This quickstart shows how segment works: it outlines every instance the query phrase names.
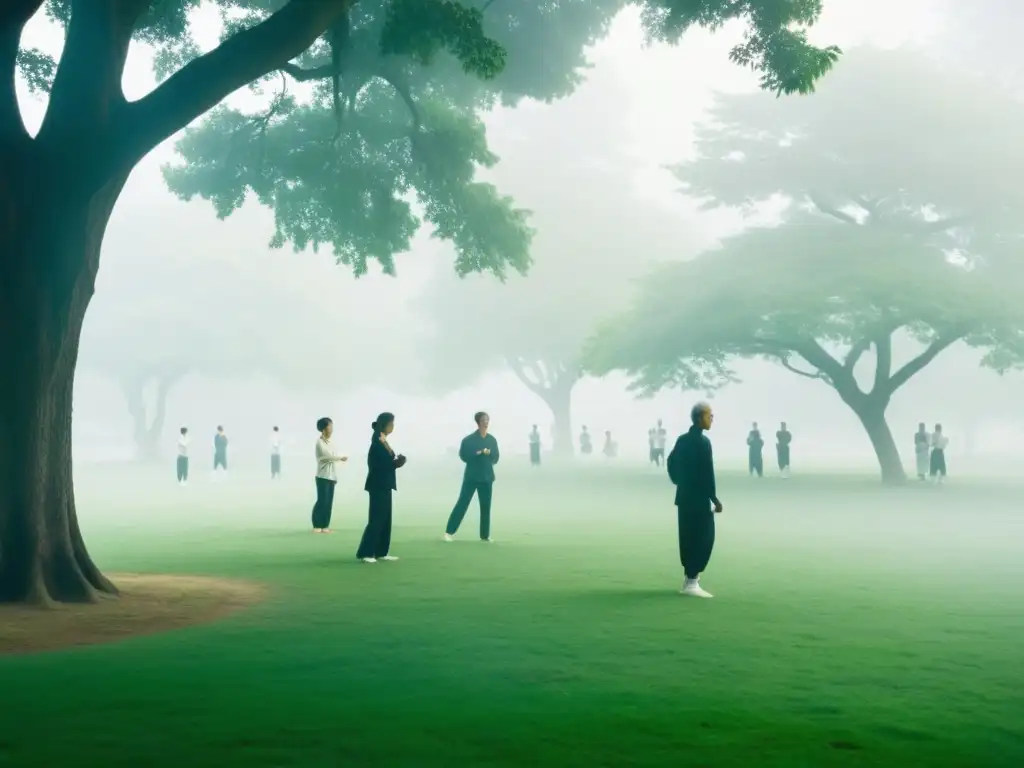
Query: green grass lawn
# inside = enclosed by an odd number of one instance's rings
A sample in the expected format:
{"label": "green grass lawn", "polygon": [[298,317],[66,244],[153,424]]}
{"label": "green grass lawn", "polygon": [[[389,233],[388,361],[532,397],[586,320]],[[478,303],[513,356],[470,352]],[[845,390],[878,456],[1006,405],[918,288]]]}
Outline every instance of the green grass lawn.
{"label": "green grass lawn", "polygon": [[312,481],[302,477],[272,487],[262,476],[240,474],[218,485],[199,475],[187,489],[174,486],[169,473],[126,477],[111,470],[79,470],[78,495],[87,541],[107,571],[179,572],[249,577],[273,586],[271,601],[221,623],[68,652],[0,658],[0,765],[65,766],[581,766],[1024,766],[1023,489],[959,483],[884,491],[868,478],[719,479],[726,508],[705,586],[717,596],[709,601],[680,597],[671,488],[662,474],[643,469],[551,471],[503,467],[495,493],[494,546],[475,542],[475,506],[461,540],[449,545],[439,539],[458,482],[457,467],[410,468],[396,497],[395,563],[357,564],[353,554],[366,510],[357,467],[339,488],[332,538],[308,534]]}

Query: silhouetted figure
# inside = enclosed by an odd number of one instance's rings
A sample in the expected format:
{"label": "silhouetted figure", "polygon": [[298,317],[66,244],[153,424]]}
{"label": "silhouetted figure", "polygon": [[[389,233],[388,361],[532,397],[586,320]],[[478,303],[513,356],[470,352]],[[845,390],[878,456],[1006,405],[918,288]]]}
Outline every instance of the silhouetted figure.
{"label": "silhouetted figure", "polygon": [[781,422],[780,427],[776,434],[776,447],[778,467],[783,477],[788,477],[790,473],[790,447],[792,440],[792,436],[788,429],[785,422]]}
{"label": "silhouetted figure", "polygon": [[270,463],[271,479],[276,479],[280,477],[281,473],[281,438],[278,426],[273,426],[270,442]]}
{"label": "silhouetted figure", "polygon": [[748,471],[752,476],[755,472],[758,477],[763,477],[763,450],[764,442],[762,438],[756,422],[754,422],[746,440],[748,448]]}
{"label": "silhouetted figure", "polygon": [[320,433],[315,448],[317,467],[315,479],[317,497],[312,512],[312,527],[314,533],[331,533],[330,524],[333,508],[334,493],[337,481],[336,463],[347,461],[347,456],[334,454],[330,441],[333,433],[333,421],[327,417],[321,417],[315,425]]}
{"label": "silhouetted figure", "polygon": [[691,411],[691,426],[688,432],[679,437],[667,461],[667,468],[671,481],[676,485],[675,500],[678,514],[679,552],[685,576],[681,591],[684,595],[711,598],[711,594],[700,587],[699,579],[710,561],[715,539],[715,514],[722,512],[723,507],[717,496],[711,442],[704,433],[713,423],[712,409],[705,403],[698,403]]}
{"label": "silhouetted figure", "polygon": [[607,458],[615,458],[617,455],[617,443],[612,438],[612,433],[609,431],[605,431],[605,439],[603,447],[603,455]]}
{"label": "silhouetted figure", "polygon": [[653,430],[653,441],[652,460],[655,465],[660,467],[664,461],[667,438],[667,431],[663,426],[662,419],[658,419],[656,426]]}
{"label": "silhouetted figure", "polygon": [[656,463],[655,454],[655,432],[654,428],[650,428],[647,433],[649,452],[648,461],[652,464]]}
{"label": "silhouetted figure", "polygon": [[538,467],[541,462],[541,437],[536,423],[529,435],[529,453],[531,466]]}
{"label": "silhouetted figure", "polygon": [[221,468],[225,473],[228,469],[227,458],[228,438],[225,433],[223,426],[218,426],[214,439],[214,461],[213,466],[214,472]]}
{"label": "silhouetted figure", "polygon": [[491,542],[490,529],[490,519],[493,484],[495,479],[494,466],[499,460],[498,444],[493,435],[489,434],[489,415],[484,412],[478,412],[473,416],[478,428],[462,440],[459,451],[460,459],[465,463],[465,467],[461,490],[457,501],[449,517],[444,538],[448,541],[452,541],[462,522],[474,495],[478,495],[480,511],[480,540]]}
{"label": "silhouetted figure", "polygon": [[579,439],[580,451],[582,455],[591,455],[593,450],[592,439],[587,427],[584,425],[582,428]]}
{"label": "silhouetted figure", "polygon": [[180,434],[177,444],[177,452],[176,469],[177,479],[180,485],[187,485],[189,469],[189,459],[188,452],[190,441],[187,427],[181,427]]}
{"label": "silhouetted figure", "polygon": [[930,465],[931,435],[927,432],[925,422],[920,422],[918,430],[914,435],[914,445],[916,464],[916,472],[920,481],[924,481],[930,473]]}
{"label": "silhouetted figure", "polygon": [[930,475],[932,479],[939,483],[943,482],[947,474],[947,467],[945,453],[946,448],[948,445],[948,440],[943,433],[941,424],[936,424],[931,440],[930,469]]}
{"label": "silhouetted figure", "polygon": [[406,464],[406,457],[400,454],[396,455],[387,438],[394,431],[394,414],[385,412],[380,414],[372,425],[373,433],[367,457],[368,472],[364,487],[369,496],[368,521],[355,556],[366,563],[375,563],[380,560],[394,561],[399,559],[389,554],[392,529],[392,492],[397,490],[396,470]]}

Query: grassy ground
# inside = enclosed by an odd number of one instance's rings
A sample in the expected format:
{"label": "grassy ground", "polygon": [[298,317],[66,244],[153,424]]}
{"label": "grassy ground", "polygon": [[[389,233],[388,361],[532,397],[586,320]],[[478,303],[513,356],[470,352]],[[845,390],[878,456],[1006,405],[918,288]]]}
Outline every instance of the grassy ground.
{"label": "grassy ground", "polygon": [[462,539],[450,545],[438,540],[458,479],[452,468],[410,469],[396,498],[395,563],[364,566],[353,560],[365,509],[357,470],[340,485],[332,538],[307,533],[312,481],[297,477],[273,487],[263,477],[239,475],[216,485],[202,475],[182,490],[162,475],[131,478],[93,469],[78,480],[78,496],[91,549],[106,570],[177,572],[250,577],[273,585],[272,601],[223,623],[76,651],[0,659],[0,765],[69,766],[522,766],[1024,766],[1024,622],[1020,602],[1024,524],[1021,488],[957,484],[884,491],[867,479],[722,477],[718,548],[704,583],[717,597],[710,601],[681,598],[670,488],[662,475],[642,468],[539,473],[506,466],[496,489],[494,546],[474,541],[475,510]]}

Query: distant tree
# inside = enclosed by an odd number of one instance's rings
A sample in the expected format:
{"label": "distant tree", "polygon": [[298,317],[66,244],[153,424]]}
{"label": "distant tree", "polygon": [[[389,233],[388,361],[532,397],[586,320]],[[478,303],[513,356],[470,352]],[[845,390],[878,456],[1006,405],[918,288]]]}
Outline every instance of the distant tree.
{"label": "distant tree", "polygon": [[[53,601],[87,602],[116,591],[87,554],[73,504],[70,442],[73,380],[83,323],[94,289],[104,231],[115,203],[133,167],[154,147],[212,109],[208,123],[186,134],[179,147],[188,166],[169,172],[170,185],[181,195],[206,194],[225,215],[250,191],[279,214],[277,244],[327,244],[358,271],[370,256],[388,265],[391,253],[403,250],[418,222],[408,208],[407,197],[415,194],[439,236],[458,244],[460,272],[525,270],[528,230],[520,212],[492,188],[472,182],[475,165],[493,163],[474,113],[500,98],[554,97],[571,91],[587,44],[599,38],[622,0],[559,3],[428,0],[207,0],[223,12],[222,43],[205,53],[189,31],[189,14],[202,0],[8,0],[0,6],[0,277],[0,356],[7,366],[0,393],[0,600],[47,604]],[[750,33],[732,58],[763,73],[764,86],[782,92],[807,92],[838,54],[808,46],[802,28],[817,19],[821,0],[715,0],[697,5],[679,0],[646,0],[648,26],[657,34],[674,38],[694,23],[712,27],[731,17],[744,20]],[[247,114],[215,105],[245,85],[263,86],[277,73],[315,84],[309,101],[278,90],[264,110]],[[151,44],[161,85],[141,99],[128,103],[121,86],[131,40]],[[43,8],[66,29],[59,61],[42,51],[21,46],[21,30]],[[21,119],[15,86],[18,69],[29,85],[50,95],[46,113],[35,137]],[[468,76],[494,81],[493,89],[482,94]],[[413,114],[403,127],[398,109]]]}
{"label": "distant tree", "polygon": [[[536,230],[532,245],[533,264],[528,276],[511,275],[502,284],[479,276],[458,277],[439,268],[425,289],[419,308],[424,320],[428,388],[445,391],[465,386],[482,374],[504,366],[549,407],[553,420],[553,454],[570,457],[574,443],[571,416],[571,394],[581,376],[579,350],[600,317],[625,308],[635,281],[656,261],[684,251],[685,225],[669,211],[637,196],[635,189],[636,160],[629,152],[632,136],[623,110],[608,111],[608,104],[628,104],[627,84],[596,75],[566,101],[509,118],[502,129],[508,143],[503,149],[504,162],[489,174],[531,212],[531,221]],[[585,136],[564,130],[566,125],[593,126]]]}
{"label": "distant tree", "polygon": [[[780,194],[791,204],[778,230],[757,230],[729,241],[723,250],[657,272],[636,310],[607,327],[590,348],[589,365],[597,373],[620,367],[638,374],[642,390],[722,372],[730,356],[765,355],[808,377],[826,380],[857,414],[870,436],[886,481],[900,481],[904,471],[883,414],[893,393],[940,352],[960,340],[986,350],[985,363],[1001,371],[1020,363],[1023,322],[1010,291],[1021,285],[1020,173],[1024,162],[1014,148],[1024,125],[1021,106],[972,77],[937,77],[933,65],[916,55],[861,51],[850,53],[814,99],[769,104],[758,95],[722,96],[698,138],[698,157],[675,168],[688,193],[710,206],[753,206]],[[891,338],[903,329],[925,344],[921,354],[894,369]],[[860,388],[854,370],[870,351],[876,360],[868,389]]]}
{"label": "distant tree", "polygon": [[[759,357],[774,360],[797,375],[829,384],[863,424],[876,454],[884,483],[898,483],[905,479],[899,451],[886,420],[886,408],[896,391],[947,348],[958,342],[989,350],[985,363],[1005,367],[1008,352],[1019,360],[1024,347],[1024,313],[1016,298],[1024,284],[1021,275],[981,266],[972,270],[950,262],[939,246],[920,243],[900,231],[862,226],[855,228],[805,215],[778,227],[754,229],[727,241],[721,250],[709,252],[691,261],[660,267],[651,275],[633,310],[607,324],[592,341],[584,363],[596,375],[620,368],[635,376],[635,387],[648,394],[667,386],[714,387],[729,381],[729,359]],[[893,360],[893,335],[902,332],[912,334],[922,345],[917,355],[906,361]],[[863,363],[874,362],[866,376]]]}

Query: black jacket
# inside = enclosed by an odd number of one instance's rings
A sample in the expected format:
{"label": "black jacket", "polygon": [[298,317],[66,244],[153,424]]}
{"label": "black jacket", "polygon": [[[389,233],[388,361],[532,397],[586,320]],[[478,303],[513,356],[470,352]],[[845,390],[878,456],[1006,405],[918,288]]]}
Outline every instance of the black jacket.
{"label": "black jacket", "polygon": [[[466,464],[463,481],[469,483],[489,483],[495,480],[494,466],[499,460],[499,450],[497,441],[491,433],[481,437],[479,431],[474,431],[462,440],[459,451],[460,459]],[[477,453],[485,448],[491,450],[489,455],[479,454]]]}
{"label": "black jacket", "polygon": [[676,485],[675,504],[682,507],[709,509],[711,504],[718,502],[715,480],[711,442],[698,426],[692,426],[689,431],[678,438],[674,447],[667,459],[666,464],[671,481]]}
{"label": "black jacket", "polygon": [[369,492],[397,490],[396,477],[396,471],[399,465],[399,458],[391,453],[385,445],[380,441],[379,437],[375,436],[370,445],[367,458],[368,472],[364,487]]}

